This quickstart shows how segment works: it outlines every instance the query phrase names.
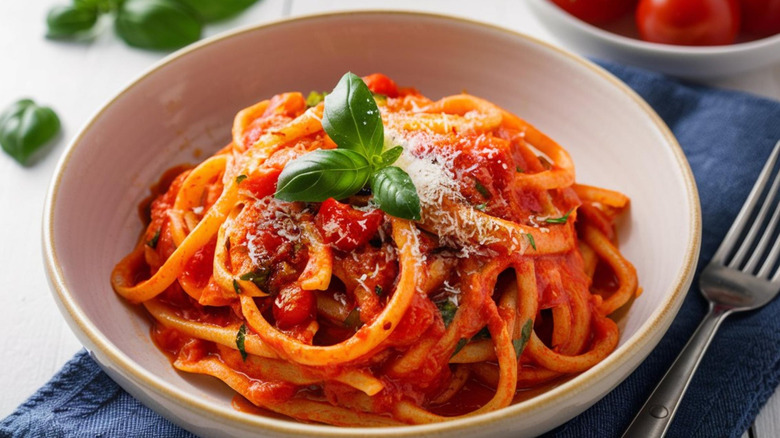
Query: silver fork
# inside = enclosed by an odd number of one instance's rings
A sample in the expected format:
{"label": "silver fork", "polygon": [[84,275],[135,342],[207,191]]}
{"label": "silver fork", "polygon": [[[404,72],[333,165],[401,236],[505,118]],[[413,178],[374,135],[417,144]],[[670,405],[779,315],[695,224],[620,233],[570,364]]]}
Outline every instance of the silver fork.
{"label": "silver fork", "polygon": [[[773,299],[780,291],[780,269],[777,264],[780,253],[780,235],[776,232],[780,219],[780,203],[778,193],[780,182],[780,171],[774,171],[780,152],[780,140],[775,146],[740,212],[714,256],[701,274],[699,284],[702,293],[709,302],[709,311],[693,335],[623,435],[623,438],[648,438],[664,436],[695,371],[722,321],[733,312],[751,310],[761,307]],[[767,214],[773,209],[771,217]]]}

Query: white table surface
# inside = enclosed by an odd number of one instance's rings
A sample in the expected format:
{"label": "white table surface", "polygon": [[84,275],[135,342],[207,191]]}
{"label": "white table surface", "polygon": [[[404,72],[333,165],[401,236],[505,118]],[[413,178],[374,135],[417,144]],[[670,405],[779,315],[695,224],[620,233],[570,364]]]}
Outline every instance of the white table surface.
{"label": "white table surface", "polygon": [[[17,99],[29,96],[41,103],[51,105],[60,115],[64,131],[47,156],[32,167],[23,168],[4,154],[0,155],[0,325],[0,418],[4,418],[52,376],[81,346],[60,315],[49,290],[42,263],[40,232],[44,198],[58,159],[70,140],[93,113],[131,80],[164,57],[165,53],[143,51],[128,47],[115,37],[108,22],[97,39],[90,44],[54,42],[45,39],[45,16],[50,6],[69,0],[2,0],[0,6],[0,109]],[[510,0],[391,0],[371,1],[349,0],[261,0],[235,19],[206,27],[205,35],[210,36],[235,27],[272,21],[280,18],[326,11],[353,9],[401,9],[439,12],[497,24],[560,44],[535,18],[524,1]],[[780,63],[751,73],[709,81],[711,85],[742,90],[780,100]],[[756,422],[756,437],[780,436],[780,396],[775,396]]]}

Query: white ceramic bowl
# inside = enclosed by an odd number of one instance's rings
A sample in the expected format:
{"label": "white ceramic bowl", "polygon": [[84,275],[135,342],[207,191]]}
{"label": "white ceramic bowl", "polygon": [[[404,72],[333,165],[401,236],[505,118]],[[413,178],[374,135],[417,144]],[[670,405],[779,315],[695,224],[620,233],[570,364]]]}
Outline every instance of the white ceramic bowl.
{"label": "white ceramic bowl", "polygon": [[[159,63],[105,105],[75,138],[59,164],[47,200],[43,229],[45,261],[56,301],[74,331],[101,367],[133,396],[181,426],[203,436],[429,436],[455,432],[477,437],[511,432],[516,436],[533,436],[550,429],[580,413],[622,381],[656,345],[672,321],[690,284],[700,242],[700,213],[694,180],[677,141],[655,113],[623,83],[585,60],[534,39],[496,27],[448,17],[400,12],[363,12],[303,17],[241,30],[191,46]],[[174,164],[197,161],[228,142],[233,114],[254,102],[286,90],[328,90],[347,69],[360,74],[384,72],[402,84],[415,86],[432,98],[464,91],[492,100],[530,121],[568,148],[577,165],[578,181],[621,190],[633,198],[629,216],[620,227],[622,250],[636,265],[644,292],[618,320],[622,332],[618,349],[597,366],[540,396],[493,413],[439,424],[385,429],[349,429],[300,423],[240,413],[230,406],[232,391],[213,378],[177,373],[149,339],[149,319],[114,293],[108,281],[112,266],[133,247],[141,228],[136,207],[160,173]]]}
{"label": "white ceramic bowl", "polygon": [[780,34],[765,38],[728,45],[703,47],[681,46],[653,43],[640,40],[631,14],[623,19],[602,28],[590,24],[576,18],[558,7],[549,0],[528,0],[530,6],[546,27],[568,47],[583,55],[615,61],[690,79],[703,79],[723,77],[757,69],[780,61]]}

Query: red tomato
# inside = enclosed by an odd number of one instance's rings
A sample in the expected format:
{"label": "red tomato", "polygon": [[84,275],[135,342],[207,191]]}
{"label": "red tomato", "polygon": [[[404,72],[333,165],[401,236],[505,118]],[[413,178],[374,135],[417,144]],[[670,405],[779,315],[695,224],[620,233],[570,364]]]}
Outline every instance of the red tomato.
{"label": "red tomato", "polygon": [[388,77],[382,74],[372,74],[365,77],[363,79],[369,89],[374,93],[381,94],[391,98],[394,98],[398,96],[398,89],[396,83]]}
{"label": "red tomato", "polygon": [[366,244],[376,232],[383,219],[383,213],[377,209],[366,212],[355,209],[350,205],[341,203],[330,198],[321,204],[315,223],[326,242],[343,251],[351,251]]}
{"label": "red tomato", "polygon": [[767,36],[780,33],[780,0],[740,0],[742,20],[741,19],[742,30],[746,33],[756,36]]}
{"label": "red tomato", "polygon": [[640,0],[636,13],[636,20],[640,35],[644,40],[657,43],[694,46],[717,45],[723,45],[733,43],[738,32],[740,23],[740,12],[737,0]]}
{"label": "red tomato", "polygon": [[314,315],[314,311],[316,304],[316,297],[312,291],[302,289],[296,285],[291,285],[281,290],[274,301],[273,309],[272,309],[276,324],[281,329],[288,329],[296,325],[309,320]]}
{"label": "red tomato", "polygon": [[636,4],[637,0],[553,0],[551,1],[572,15],[586,22],[594,24],[604,24],[615,20],[627,14]]}

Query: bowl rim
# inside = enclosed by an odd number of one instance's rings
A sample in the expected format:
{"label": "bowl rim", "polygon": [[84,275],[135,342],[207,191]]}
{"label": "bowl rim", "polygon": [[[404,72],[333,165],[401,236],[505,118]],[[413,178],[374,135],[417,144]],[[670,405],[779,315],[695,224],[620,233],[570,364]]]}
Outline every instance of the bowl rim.
{"label": "bowl rim", "polygon": [[[627,85],[599,66],[581,57],[540,39],[490,23],[445,14],[402,10],[350,10],[287,17],[242,27],[204,39],[171,54],[154,64],[131,81],[95,112],[72,139],[58,162],[46,196],[42,224],[42,239],[44,266],[52,293],[62,314],[83,344],[91,344],[95,349],[90,355],[104,358],[124,376],[163,399],[219,422],[230,421],[233,426],[249,430],[265,430],[294,436],[349,437],[375,436],[412,437],[427,433],[439,433],[474,428],[539,410],[551,406],[568,394],[582,392],[598,384],[607,375],[617,370],[652,342],[651,346],[633,366],[638,366],[660,340],[676,314],[692,280],[698,257],[701,240],[701,213],[698,192],[688,161],[672,132],[652,108]],[[432,424],[379,428],[348,428],[325,425],[315,425],[240,412],[229,406],[220,406],[196,397],[140,366],[105,337],[79,306],[67,286],[54,241],[54,224],[60,184],[83,137],[103,114],[134,87],[157,71],[197,50],[243,34],[295,23],[353,16],[382,16],[409,18],[420,17],[490,30],[540,46],[600,76],[642,109],[670,147],[674,160],[683,179],[686,198],[691,207],[686,221],[690,231],[686,245],[689,250],[674,277],[674,286],[635,334],[597,365],[566,382],[533,398],[489,413]],[[660,335],[653,331],[659,327],[664,327]],[[97,360],[103,369],[107,366]]]}
{"label": "bowl rim", "polygon": [[780,46],[780,34],[770,35],[753,40],[724,45],[703,46],[675,45],[651,42],[633,38],[609,31],[579,19],[547,0],[529,0],[533,7],[531,9],[539,8],[570,25],[579,32],[589,34],[602,42],[619,46],[628,49],[648,54],[657,54],[686,57],[703,58],[754,51],[773,46]]}

